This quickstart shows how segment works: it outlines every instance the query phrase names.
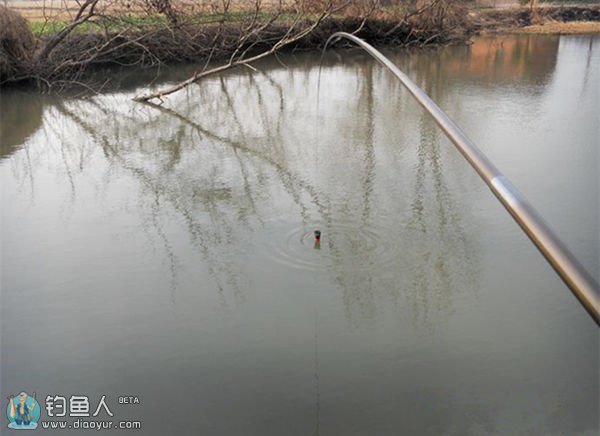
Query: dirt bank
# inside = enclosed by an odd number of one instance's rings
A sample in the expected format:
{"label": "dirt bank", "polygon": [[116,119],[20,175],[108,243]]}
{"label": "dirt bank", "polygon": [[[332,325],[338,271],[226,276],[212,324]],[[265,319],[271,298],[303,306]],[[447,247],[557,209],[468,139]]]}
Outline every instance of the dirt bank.
{"label": "dirt bank", "polygon": [[469,19],[477,33],[517,32],[522,31],[532,33],[589,33],[598,32],[598,26],[592,23],[600,23],[600,4],[596,5],[576,6],[545,6],[539,8],[539,14],[542,20],[542,24],[535,24],[531,22],[530,9],[526,7],[518,8],[492,9],[485,9],[469,12]]}
{"label": "dirt bank", "polygon": [[541,25],[533,25],[520,28],[515,31],[522,33],[551,34],[581,34],[600,33],[600,21],[595,22],[591,21],[564,22],[552,21],[548,21]]}

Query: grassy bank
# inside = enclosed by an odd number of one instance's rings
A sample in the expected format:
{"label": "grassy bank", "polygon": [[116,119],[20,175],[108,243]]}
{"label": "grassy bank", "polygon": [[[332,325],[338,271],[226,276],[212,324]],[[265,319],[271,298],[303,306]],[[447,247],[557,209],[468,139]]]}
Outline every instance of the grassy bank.
{"label": "grassy bank", "polygon": [[[129,14],[121,16],[112,20],[102,20],[83,23],[74,31],[78,33],[102,33],[106,31],[117,32],[127,29],[136,29],[141,30],[159,27],[166,27],[170,25],[168,18],[162,15]],[[180,25],[185,27],[202,26],[218,23],[224,23],[235,24],[254,19],[255,15],[252,11],[230,11],[226,13],[202,13],[183,16]],[[65,19],[58,19],[46,20],[37,19],[28,21],[31,31],[37,38],[47,38],[65,29],[72,22]],[[291,22],[298,18],[300,14],[288,13],[281,13],[276,21],[280,23],[286,23]],[[266,12],[261,12],[255,16],[259,22],[266,22],[273,16]],[[309,20],[311,15],[302,15]]]}

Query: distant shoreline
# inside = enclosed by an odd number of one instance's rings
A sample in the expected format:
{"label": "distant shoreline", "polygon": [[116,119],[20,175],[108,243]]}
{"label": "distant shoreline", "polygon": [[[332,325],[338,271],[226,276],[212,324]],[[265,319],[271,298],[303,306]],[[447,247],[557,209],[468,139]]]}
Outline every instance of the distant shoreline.
{"label": "distant shoreline", "polygon": [[538,24],[531,23],[530,16],[530,11],[529,7],[493,9],[484,9],[469,12],[470,18],[476,28],[476,33],[529,33],[552,34],[567,34],[600,33],[600,4],[584,5],[569,4],[564,6],[544,5],[538,8],[542,23]]}
{"label": "distant shoreline", "polygon": [[582,21],[580,22],[549,22],[542,25],[532,25],[519,28],[514,30],[514,32],[519,33],[550,34],[566,35],[579,34],[591,34],[600,33],[600,22],[596,21]]}

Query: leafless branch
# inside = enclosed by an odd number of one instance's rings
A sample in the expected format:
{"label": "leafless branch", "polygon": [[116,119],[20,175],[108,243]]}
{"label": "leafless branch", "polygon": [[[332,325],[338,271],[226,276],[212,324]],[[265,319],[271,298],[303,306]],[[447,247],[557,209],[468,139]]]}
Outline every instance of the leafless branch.
{"label": "leafless branch", "polygon": [[51,52],[76,28],[94,16],[95,8],[99,1],[100,0],[86,0],[80,7],[74,19],[71,23],[58,33],[46,44],[41,52],[38,56],[38,60],[41,61],[47,59]]}
{"label": "leafless branch", "polygon": [[[278,50],[303,38],[315,30],[321,23],[324,20],[347,5],[347,1],[337,6],[333,0],[328,0],[325,8],[319,16],[309,25],[299,30],[295,30],[302,17],[297,17],[289,27],[287,33],[268,49],[256,55],[246,58],[245,56],[248,50],[244,51],[241,56],[235,57],[238,51],[234,52],[228,63],[208,70],[198,70],[189,78],[172,86],[157,91],[137,96],[133,100],[140,102],[147,102],[154,99],[160,100],[164,97],[185,88],[207,76],[218,73],[237,66],[244,66],[275,53]],[[247,34],[241,37],[247,39]]]}

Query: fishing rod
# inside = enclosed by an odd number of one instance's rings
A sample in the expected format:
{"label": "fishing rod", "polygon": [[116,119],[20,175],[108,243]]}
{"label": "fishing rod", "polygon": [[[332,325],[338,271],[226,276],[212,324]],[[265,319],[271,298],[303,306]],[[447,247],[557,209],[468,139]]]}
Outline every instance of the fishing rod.
{"label": "fishing rod", "polygon": [[436,123],[469,163],[553,268],[598,325],[600,325],[600,288],[595,281],[521,193],[496,167],[485,155],[429,96],[384,55],[362,39],[345,32],[336,32],[329,37],[325,44],[325,49],[332,40],[348,39],[359,46],[395,75],[417,101],[433,118]]}

